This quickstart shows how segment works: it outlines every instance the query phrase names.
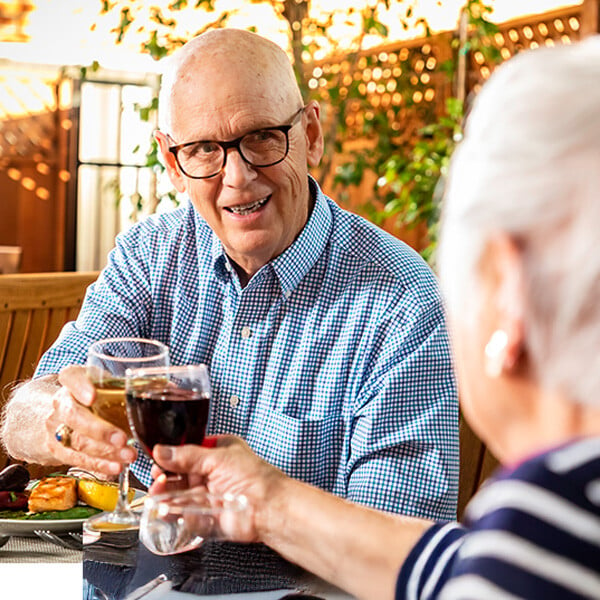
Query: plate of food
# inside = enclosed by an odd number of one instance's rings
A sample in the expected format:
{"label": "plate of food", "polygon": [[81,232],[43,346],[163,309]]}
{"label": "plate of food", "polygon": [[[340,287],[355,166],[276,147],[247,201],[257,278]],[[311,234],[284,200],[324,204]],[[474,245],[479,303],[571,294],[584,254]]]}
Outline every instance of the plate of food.
{"label": "plate of food", "polygon": [[[27,469],[22,465],[10,465],[0,472],[0,534],[6,535],[33,536],[36,529],[45,529],[56,533],[80,530],[85,519],[100,512],[113,510],[117,500],[118,488],[116,484],[102,481],[84,474],[76,476],[68,474],[58,474],[31,481]],[[145,494],[141,491],[131,489],[129,495],[129,499],[142,498]]]}

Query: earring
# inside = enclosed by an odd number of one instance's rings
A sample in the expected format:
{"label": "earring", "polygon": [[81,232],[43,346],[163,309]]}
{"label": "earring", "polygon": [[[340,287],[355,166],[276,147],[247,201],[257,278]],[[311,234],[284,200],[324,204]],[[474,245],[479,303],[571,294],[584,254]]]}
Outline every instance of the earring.
{"label": "earring", "polygon": [[505,353],[508,342],[508,336],[505,331],[499,329],[493,333],[485,347],[484,353],[485,355],[485,372],[488,377],[493,378],[499,377],[503,369],[506,356]]}

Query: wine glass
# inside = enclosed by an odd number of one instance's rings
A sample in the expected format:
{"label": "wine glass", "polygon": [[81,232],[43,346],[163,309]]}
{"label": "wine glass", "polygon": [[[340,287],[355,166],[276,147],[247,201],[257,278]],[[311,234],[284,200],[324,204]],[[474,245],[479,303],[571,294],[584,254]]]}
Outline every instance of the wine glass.
{"label": "wine glass", "polygon": [[[87,359],[87,374],[95,389],[95,399],[90,408],[93,413],[123,430],[130,438],[129,443],[133,443],[126,411],[125,393],[127,369],[144,366],[152,367],[169,366],[169,354],[167,346],[157,341],[131,337],[100,339],[89,347]],[[104,512],[85,521],[85,528],[89,531],[100,531],[133,529],[139,527],[139,516],[131,510],[128,499],[129,487],[129,465],[125,463],[119,477],[119,492],[116,507],[112,512]]]}
{"label": "wine glass", "polygon": [[218,540],[235,539],[248,533],[251,524],[247,498],[242,495],[229,494],[219,495],[212,494],[203,487],[197,487],[183,491],[176,491],[146,498],[140,524],[139,538],[149,550],[158,555],[170,555],[188,551],[197,548],[206,540]]}
{"label": "wine glass", "polygon": [[159,366],[135,368],[127,370],[126,383],[126,399],[128,420],[134,437],[151,459],[153,447],[157,444],[177,445],[190,444],[202,444],[209,418],[211,390],[210,379],[207,366],[203,364],[182,366]]}

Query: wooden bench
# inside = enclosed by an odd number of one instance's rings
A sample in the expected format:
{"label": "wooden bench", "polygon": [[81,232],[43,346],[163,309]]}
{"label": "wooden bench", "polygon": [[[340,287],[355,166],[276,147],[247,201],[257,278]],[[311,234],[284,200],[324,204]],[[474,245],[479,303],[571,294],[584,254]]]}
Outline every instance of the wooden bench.
{"label": "wooden bench", "polygon": [[[0,409],[4,406],[14,383],[22,381],[31,377],[41,356],[57,338],[64,324],[76,318],[78,314],[88,286],[98,278],[98,272],[60,272],[56,273],[12,274],[0,275]],[[0,447],[0,469],[8,463],[8,457]]]}

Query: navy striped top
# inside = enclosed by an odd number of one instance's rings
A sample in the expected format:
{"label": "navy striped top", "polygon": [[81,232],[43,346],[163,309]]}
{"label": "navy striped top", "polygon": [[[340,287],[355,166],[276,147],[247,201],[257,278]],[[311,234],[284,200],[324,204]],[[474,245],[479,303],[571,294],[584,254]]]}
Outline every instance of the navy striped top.
{"label": "navy striped top", "polygon": [[514,469],[502,469],[476,494],[467,507],[464,525],[456,523],[438,523],[428,530],[413,549],[400,571],[396,591],[396,599],[504,599],[600,599],[600,436],[578,440],[527,460]]}

